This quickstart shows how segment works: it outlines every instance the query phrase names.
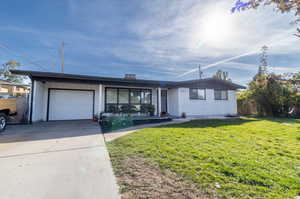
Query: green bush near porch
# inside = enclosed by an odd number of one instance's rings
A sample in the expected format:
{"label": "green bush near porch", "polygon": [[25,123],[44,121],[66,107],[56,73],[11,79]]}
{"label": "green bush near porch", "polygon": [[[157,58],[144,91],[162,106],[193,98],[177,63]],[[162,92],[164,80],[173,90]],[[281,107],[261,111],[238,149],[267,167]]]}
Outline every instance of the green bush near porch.
{"label": "green bush near porch", "polygon": [[[145,158],[151,162],[158,164],[162,170],[171,170],[188,181],[191,181],[199,185],[199,188],[208,192],[217,192],[219,198],[273,198],[294,198],[300,194],[300,120],[296,119],[269,119],[246,118],[239,120],[203,120],[193,121],[182,124],[177,124],[145,129],[116,140],[108,144],[108,146],[113,164],[116,169],[120,168],[121,160],[136,156]],[[127,172],[125,170],[117,172]]]}

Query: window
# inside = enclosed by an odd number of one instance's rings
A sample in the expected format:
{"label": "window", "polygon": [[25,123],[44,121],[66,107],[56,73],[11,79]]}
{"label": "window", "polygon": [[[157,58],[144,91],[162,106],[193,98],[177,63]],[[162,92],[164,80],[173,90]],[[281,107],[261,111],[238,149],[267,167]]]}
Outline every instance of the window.
{"label": "window", "polygon": [[128,109],[128,106],[125,105],[130,105],[129,107],[136,107],[135,108],[138,113],[142,104],[151,104],[152,102],[151,97],[152,99],[152,94],[151,90],[147,89],[140,89],[120,88],[106,88],[105,97],[106,101],[105,102],[105,112],[114,112],[112,113],[118,112],[127,108]]}
{"label": "window", "polygon": [[205,89],[191,88],[190,89],[190,99],[203,100],[207,99],[206,98],[206,91]]}
{"label": "window", "polygon": [[151,102],[151,92],[149,91],[145,91],[145,90],[141,92],[141,103],[144,104],[150,104]]}
{"label": "window", "polygon": [[226,90],[214,90],[215,101],[216,100],[228,100],[228,91]]}
{"label": "window", "polygon": [[117,89],[107,89],[106,93],[106,97],[107,103],[117,103]]}
{"label": "window", "polygon": [[129,90],[127,89],[119,89],[119,103],[122,104],[128,104],[129,102]]}
{"label": "window", "polygon": [[133,104],[139,104],[141,99],[141,92],[138,90],[131,90],[130,93],[130,102]]}

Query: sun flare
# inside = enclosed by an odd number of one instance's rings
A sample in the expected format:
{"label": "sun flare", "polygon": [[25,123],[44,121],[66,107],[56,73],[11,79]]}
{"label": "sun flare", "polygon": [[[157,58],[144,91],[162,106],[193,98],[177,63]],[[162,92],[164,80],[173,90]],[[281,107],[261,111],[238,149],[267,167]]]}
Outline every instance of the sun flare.
{"label": "sun flare", "polygon": [[213,12],[215,13],[210,13],[203,17],[203,20],[201,26],[200,32],[201,36],[201,40],[200,42],[206,44],[204,45],[217,46],[226,43],[231,39],[234,33],[233,21],[229,14],[227,14],[220,12]]}

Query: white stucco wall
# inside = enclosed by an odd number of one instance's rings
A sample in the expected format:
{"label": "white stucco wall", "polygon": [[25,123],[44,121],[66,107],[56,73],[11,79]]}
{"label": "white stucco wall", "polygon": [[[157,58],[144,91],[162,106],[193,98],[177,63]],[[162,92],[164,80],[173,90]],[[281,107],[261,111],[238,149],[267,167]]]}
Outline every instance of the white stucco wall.
{"label": "white stucco wall", "polygon": [[170,115],[179,116],[181,114],[179,110],[179,94],[178,89],[169,89],[168,92],[168,112]]}
{"label": "white stucco wall", "polygon": [[179,88],[177,89],[170,89],[169,92],[169,111],[171,115],[180,116],[183,111],[189,116],[218,116],[230,114],[233,115],[237,114],[237,109],[236,94],[234,90],[228,90],[228,100],[214,100],[214,89],[206,89],[206,100],[191,100],[189,96],[189,88]]}
{"label": "white stucco wall", "polygon": [[44,94],[45,88],[43,83],[38,81],[34,81],[33,85],[34,87],[33,91],[33,95],[32,112],[33,112],[32,117],[32,121],[41,121],[43,120],[44,104]]}

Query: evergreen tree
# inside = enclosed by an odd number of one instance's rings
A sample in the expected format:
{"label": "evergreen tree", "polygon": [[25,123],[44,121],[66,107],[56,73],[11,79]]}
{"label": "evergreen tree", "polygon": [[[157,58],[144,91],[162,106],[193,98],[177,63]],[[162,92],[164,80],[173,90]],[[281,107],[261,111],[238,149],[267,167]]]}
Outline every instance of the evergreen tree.
{"label": "evergreen tree", "polygon": [[257,74],[254,76],[254,80],[255,80],[259,77],[265,76],[269,73],[267,71],[268,66],[268,62],[267,61],[268,57],[267,52],[268,48],[267,46],[263,46],[261,49],[260,60],[260,65],[259,65]]}

